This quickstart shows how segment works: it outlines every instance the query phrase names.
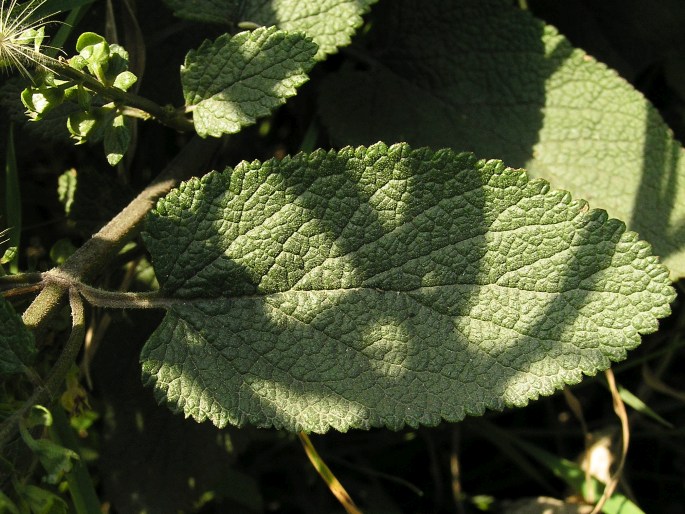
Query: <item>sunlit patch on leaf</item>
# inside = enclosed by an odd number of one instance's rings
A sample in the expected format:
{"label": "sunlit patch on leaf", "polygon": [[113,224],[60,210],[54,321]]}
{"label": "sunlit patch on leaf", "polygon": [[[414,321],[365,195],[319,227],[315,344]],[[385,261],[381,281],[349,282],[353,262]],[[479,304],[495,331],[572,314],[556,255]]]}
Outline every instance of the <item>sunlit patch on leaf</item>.
{"label": "sunlit patch on leaf", "polygon": [[148,220],[146,240],[169,312],[142,351],[143,373],[161,401],[200,421],[209,419],[219,426],[249,423],[297,431],[430,425],[509,406],[520,406],[607,367],[640,343],[640,334],[656,331],[658,318],[668,315],[674,294],[666,268],[651,254],[650,247],[621,223],[539,180],[529,180],[524,172],[462,153],[379,145],[305,154],[279,160],[248,163],[186,183],[162,200]]}

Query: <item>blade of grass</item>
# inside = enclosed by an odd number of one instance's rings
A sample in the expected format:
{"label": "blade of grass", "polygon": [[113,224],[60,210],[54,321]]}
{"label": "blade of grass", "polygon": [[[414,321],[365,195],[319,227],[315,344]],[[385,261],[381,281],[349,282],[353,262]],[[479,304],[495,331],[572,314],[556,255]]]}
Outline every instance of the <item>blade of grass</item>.
{"label": "blade of grass", "polygon": [[651,418],[666,427],[666,428],[673,429],[674,425],[666,420],[652,409],[638,397],[622,386],[618,385],[618,392],[623,402],[639,413],[643,415]]}
{"label": "blade of grass", "polygon": [[303,432],[299,432],[299,438],[311,463],[334,495],[345,509],[348,514],[362,514],[350,496],[320,456],[316,450],[307,434]]}
{"label": "blade of grass", "polygon": [[305,152],[312,152],[316,147],[316,142],[319,135],[319,127],[317,122],[314,118],[311,122],[307,128],[303,137],[300,147],[300,151]]}
{"label": "blade of grass", "polygon": [[15,274],[19,272],[18,262],[18,250],[20,242],[21,225],[22,221],[21,212],[21,203],[20,188],[14,142],[13,125],[10,124],[7,142],[7,152],[5,166],[5,213],[8,230],[8,239],[9,247],[2,258],[2,263],[9,263],[9,272]]}
{"label": "blade of grass", "polygon": [[[101,512],[101,505],[95,490],[92,479],[82,458],[73,463],[72,469],[66,475],[70,493],[76,514],[88,514]],[[52,410],[53,418],[53,424],[50,430],[50,433],[55,442],[80,454],[79,450],[79,446],[66,416],[60,405],[58,405]]]}

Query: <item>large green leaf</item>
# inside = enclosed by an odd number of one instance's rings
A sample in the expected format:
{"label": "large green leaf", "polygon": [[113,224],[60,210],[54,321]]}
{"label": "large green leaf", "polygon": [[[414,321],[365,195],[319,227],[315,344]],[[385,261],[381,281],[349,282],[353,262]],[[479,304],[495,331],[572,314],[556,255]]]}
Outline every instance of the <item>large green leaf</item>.
{"label": "large green leaf", "polygon": [[259,2],[244,0],[164,0],[174,11],[177,16],[198,21],[232,24],[246,21],[264,26],[275,26],[286,31],[302,31],[314,39],[319,47],[316,57],[320,60],[329,54],[337,52],[338,47],[349,44],[351,37],[363,21],[362,17],[377,0],[268,0]]}
{"label": "large green leaf", "polygon": [[526,167],[530,173],[585,199],[620,219],[652,244],[656,254],[662,256],[674,279],[685,275],[685,202],[680,201],[685,181],[685,161],[682,148],[650,103],[617,74],[570,44],[557,31],[501,0],[401,0],[379,5],[376,15],[380,21],[371,30],[366,70],[345,68],[328,79],[321,98],[323,120],[339,145],[372,143],[379,140],[401,140],[414,144],[474,151],[477,155],[503,159],[508,165]]}
{"label": "large green leaf", "polygon": [[666,269],[651,255],[649,246],[619,222],[539,180],[529,181],[524,171],[506,168],[498,161],[479,161],[471,155],[380,144],[326,153],[321,151],[276,161],[242,163],[236,168],[189,181],[160,201],[148,220],[145,240],[152,254],[168,313],[142,351],[143,373],[160,399],[197,420],[211,419],[218,426],[249,423],[305,431],[431,424],[510,405],[520,405],[603,369],[640,343],[639,334],[657,330],[657,318],[667,315],[673,294]]}
{"label": "large green leaf", "polygon": [[0,374],[6,374],[21,373],[25,371],[27,366],[31,365],[36,352],[35,344],[33,336],[25,326],[10,304],[3,299],[0,299]]}
{"label": "large green leaf", "polygon": [[195,129],[202,136],[217,136],[240,131],[242,127],[254,123],[258,117],[267,115],[296,93],[296,88],[308,80],[306,73],[314,64],[313,58],[317,50],[316,44],[302,34],[284,32],[272,27],[258,29],[252,32],[242,32],[232,37],[228,34],[221,36],[214,41],[206,41],[195,51],[190,51],[180,72],[186,104],[192,106]]}

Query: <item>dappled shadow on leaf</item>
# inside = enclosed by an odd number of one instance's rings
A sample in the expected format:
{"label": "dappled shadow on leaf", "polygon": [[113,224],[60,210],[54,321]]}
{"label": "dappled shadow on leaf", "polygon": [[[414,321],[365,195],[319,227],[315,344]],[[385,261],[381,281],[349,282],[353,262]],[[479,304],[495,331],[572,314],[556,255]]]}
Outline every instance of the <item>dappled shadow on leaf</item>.
{"label": "dappled shadow on leaf", "polygon": [[166,4],[173,9],[177,16],[191,20],[229,25],[233,31],[239,31],[241,27],[254,25],[267,27],[275,26],[282,30],[293,32],[299,31],[307,33],[319,46],[316,60],[322,60],[329,54],[337,52],[338,47],[346,45],[362,21],[361,16],[378,0],[349,0],[300,2],[296,0],[277,0],[255,2],[250,0],[196,0],[191,3],[185,0],[165,0]]}
{"label": "dappled shadow on leaf", "polygon": [[438,0],[427,2],[408,1],[379,5],[372,13],[377,21],[365,42],[369,52],[364,61],[366,70],[344,69],[328,78],[323,86],[320,101],[322,117],[337,145],[371,144],[377,141],[406,141],[414,146],[449,147],[459,151],[472,151],[480,157],[501,159],[510,166],[521,167],[532,157],[544,116],[545,82],[554,70],[555,62],[547,58],[542,40],[543,26],[539,23],[532,23],[527,13],[517,12],[503,2],[460,1]]}
{"label": "dappled shadow on leaf", "polygon": [[604,368],[640,342],[638,333],[656,330],[656,318],[666,315],[671,291],[647,246],[601,211],[590,211],[563,192],[550,192],[547,185],[494,162],[482,163],[467,155],[379,145],[340,152],[249,164],[192,182],[163,201],[149,223],[147,239],[165,294],[175,300],[162,324],[142,352],[144,375],[173,409],[220,426],[243,423],[320,432],[336,429],[430,425],[509,405],[519,405]]}
{"label": "dappled shadow on leaf", "polygon": [[[398,428],[404,424],[437,423],[436,409],[419,409],[406,394],[431,397],[431,383],[454,350],[439,342],[453,332],[447,319],[430,320],[429,308],[399,292],[415,289],[426,278],[414,270],[394,271],[397,264],[430,259],[424,252],[431,236],[458,241],[480,237],[487,229],[481,224],[482,178],[476,173],[446,183],[415,175],[408,163],[390,179],[369,174],[352,178],[345,173],[346,159],[332,159],[321,173],[300,173],[295,162],[286,173],[258,171],[264,180],[234,175],[226,189],[248,201],[233,200],[232,210],[223,209],[222,201],[199,202],[197,213],[181,229],[193,232],[204,221],[214,225],[205,238],[195,238],[184,252],[173,253],[169,262],[156,260],[165,293],[192,300],[174,308],[144,351],[146,374],[165,373],[166,391],[157,390],[180,409],[200,419],[208,417],[219,425],[251,423],[261,425],[324,431],[330,426],[340,429],[388,425]],[[453,296],[456,303],[462,305],[478,273],[480,246],[474,241],[465,245],[462,269],[454,262],[433,271],[438,281],[440,272],[459,277],[464,289]],[[433,203],[460,193],[467,198],[459,208],[471,215],[472,224],[454,233],[423,210],[447,208]],[[391,186],[377,190],[383,181],[392,186],[393,180],[407,184],[398,203]],[[402,233],[404,224],[437,225],[435,230]],[[327,274],[340,272],[338,287],[323,284]],[[184,346],[169,354],[168,340],[185,339]],[[243,248],[225,249],[240,234]],[[284,201],[266,205],[265,194],[271,199],[284,194]],[[199,369],[203,386],[198,389],[192,377]],[[426,381],[426,386],[412,392],[411,382]],[[222,178],[216,175],[205,178],[206,186]],[[400,157],[396,154],[386,158],[389,166]],[[282,226],[279,218],[293,222]]]}
{"label": "dappled shadow on leaf", "polygon": [[[672,220],[679,191],[678,186],[678,175],[682,166],[682,147],[672,136],[658,112],[653,108],[648,108],[645,118],[645,134],[642,164],[642,173],[633,208],[630,223],[631,228],[653,244],[655,253],[664,258],[679,251],[684,239],[678,235],[679,227],[674,221],[683,226],[682,220]],[[679,276],[685,272],[685,267],[676,266],[675,270]]]}
{"label": "dappled shadow on leaf", "polygon": [[243,32],[231,37],[227,33],[213,41],[206,40],[196,51],[189,52],[181,71],[185,99],[188,105],[193,107],[193,119],[196,131],[201,135],[219,136],[225,133],[236,133],[244,126],[255,123],[257,118],[268,114],[296,93],[296,88],[307,80],[306,72],[312,67],[317,46],[302,34],[279,31],[273,28],[260,28],[250,32]]}
{"label": "dappled shadow on leaf", "polygon": [[673,279],[685,272],[683,260],[685,241],[678,238],[685,214],[685,206],[675,200],[683,167],[680,147],[648,101],[617,74],[572,45],[554,29],[500,0],[450,2],[435,0],[418,5],[412,0],[403,0],[374,11],[381,21],[369,32],[360,69],[343,68],[324,82],[320,98],[321,114],[335,144],[369,144],[377,140],[409,142],[413,144],[473,151],[479,156],[503,159],[508,165],[525,167],[530,173],[589,201],[592,207],[603,208],[648,240],[671,270]]}

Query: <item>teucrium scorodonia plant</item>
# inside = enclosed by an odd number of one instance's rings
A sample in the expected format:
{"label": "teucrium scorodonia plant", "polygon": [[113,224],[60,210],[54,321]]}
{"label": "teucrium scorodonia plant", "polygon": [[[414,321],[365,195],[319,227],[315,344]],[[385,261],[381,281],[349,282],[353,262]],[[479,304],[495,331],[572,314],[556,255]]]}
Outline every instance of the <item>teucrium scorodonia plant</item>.
{"label": "teucrium scorodonia plant", "polygon": [[[610,215],[570,196],[596,188],[589,176],[572,171],[588,169],[577,141],[603,156],[620,114],[604,115],[625,97],[630,100],[628,127],[640,134],[632,118],[653,113],[633,90],[595,62],[586,62],[553,30],[497,0],[421,3],[404,0],[386,4],[389,26],[403,36],[358,69],[344,66],[325,82],[321,100],[323,118],[337,141],[356,143],[338,150],[305,152],[284,159],[246,162],[150,193],[146,201],[167,192],[147,218],[144,236],[161,287],[144,305],[167,309],[164,319],[142,349],[143,378],[172,409],[219,426],[247,424],[305,432],[430,425],[509,406],[520,406],[606,368],[640,343],[640,334],[654,332],[674,297],[667,268],[653,255],[650,246],[611,214],[642,227],[620,203],[645,191],[619,151],[614,160],[599,159],[614,176],[625,175],[621,202],[607,203]],[[109,164],[120,164],[131,137],[126,116],[148,117],[207,138],[236,133],[277,109],[306,82],[313,65],[346,44],[372,2],[264,2],[260,9],[244,2],[201,1],[191,13],[182,2],[167,0],[177,15],[203,20],[223,6],[230,26],[256,26],[253,30],[221,35],[188,52],[179,74],[185,105],[164,108],[125,91],[134,84],[126,51],[94,33],[82,34],[70,63],[46,61],[40,83],[27,88],[22,99],[36,121],[50,116],[52,109],[70,100],[81,110],[69,116],[68,129],[79,142],[103,140]],[[142,303],[138,297],[101,293],[80,282],[97,264],[78,265],[79,253],[61,268],[44,274],[41,284],[57,297],[70,287],[96,304],[129,307]],[[0,367],[5,374],[24,371],[35,354],[33,340],[4,299],[0,307]],[[579,126],[571,116],[574,101],[589,105],[582,92],[589,88],[605,102],[584,112]],[[127,231],[115,223],[98,236],[104,241],[116,229],[120,235],[108,253],[114,254],[141,218],[138,212]],[[435,31],[428,21],[405,16],[406,12],[440,14],[451,25],[448,32]],[[532,167],[537,180],[496,160],[480,160],[461,149]],[[654,124],[667,153],[682,153],[660,123]],[[565,94],[585,73],[589,77],[576,98]],[[666,258],[677,270],[679,247]],[[40,307],[41,296],[25,315],[31,318]],[[429,58],[444,39],[449,48]],[[660,233],[650,242],[667,249]],[[374,26],[370,38],[388,36]],[[507,54],[514,59],[486,59]]]}

